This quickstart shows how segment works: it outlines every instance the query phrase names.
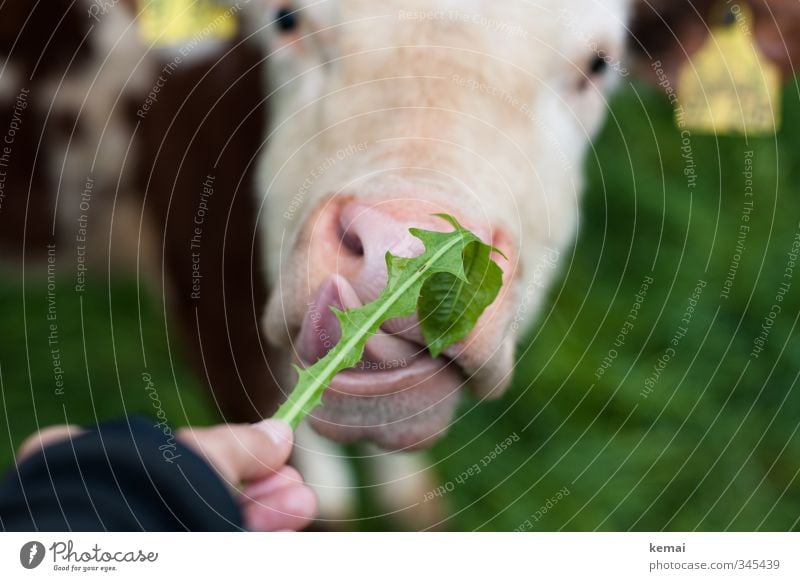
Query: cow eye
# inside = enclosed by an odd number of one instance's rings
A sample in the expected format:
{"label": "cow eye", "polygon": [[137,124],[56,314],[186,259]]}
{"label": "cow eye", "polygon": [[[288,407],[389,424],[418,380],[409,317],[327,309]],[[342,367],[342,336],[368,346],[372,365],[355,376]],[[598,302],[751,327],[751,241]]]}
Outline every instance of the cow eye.
{"label": "cow eye", "polygon": [[598,55],[594,57],[591,61],[589,65],[589,70],[590,76],[600,76],[605,73],[608,67],[607,61],[602,57]]}
{"label": "cow eye", "polygon": [[276,16],[276,24],[279,30],[284,33],[293,31],[298,28],[299,20],[297,12],[292,10],[290,7],[283,7],[278,12]]}

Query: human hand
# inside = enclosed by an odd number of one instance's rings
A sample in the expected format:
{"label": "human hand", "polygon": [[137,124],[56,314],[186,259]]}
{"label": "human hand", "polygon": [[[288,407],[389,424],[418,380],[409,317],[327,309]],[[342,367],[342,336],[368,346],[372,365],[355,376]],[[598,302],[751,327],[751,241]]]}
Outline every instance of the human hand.
{"label": "human hand", "polygon": [[[176,433],[176,437],[206,461],[228,485],[239,503],[245,525],[253,531],[301,530],[313,520],[317,506],[316,498],[295,468],[285,465],[292,451],[293,433],[286,423],[274,419],[254,424],[225,424],[204,428],[181,428]],[[47,427],[31,436],[19,447],[18,458],[19,462],[46,446],[81,435],[85,430],[72,424]]]}

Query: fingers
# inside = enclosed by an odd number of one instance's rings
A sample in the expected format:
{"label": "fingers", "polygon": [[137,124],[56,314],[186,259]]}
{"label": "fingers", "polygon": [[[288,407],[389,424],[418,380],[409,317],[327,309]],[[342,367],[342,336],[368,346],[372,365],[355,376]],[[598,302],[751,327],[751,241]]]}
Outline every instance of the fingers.
{"label": "fingers", "polygon": [[85,432],[84,428],[74,425],[58,425],[45,428],[28,437],[19,448],[17,455],[17,460],[21,461],[34,454],[40,451],[46,446],[68,439],[73,438]]}
{"label": "fingers", "polygon": [[209,428],[186,428],[178,431],[178,438],[199,453],[232,487],[242,482],[255,481],[275,474],[286,462],[290,456],[293,442],[293,435],[289,426],[284,422],[273,420],[269,420],[253,425],[222,425]]}
{"label": "fingers", "polygon": [[299,485],[304,485],[304,480],[298,471],[294,467],[286,465],[274,474],[266,478],[251,483],[240,491],[244,502],[264,498],[282,488]]}
{"label": "fingers", "polygon": [[179,430],[178,438],[196,451],[214,467],[224,480],[234,487],[240,483],[247,483],[239,498],[245,524],[250,530],[269,531],[302,529],[312,521],[316,513],[317,503],[315,494],[303,481],[299,473],[293,468],[285,465],[291,453],[293,438],[292,431],[285,422],[269,420],[255,425],[223,425],[210,428],[186,429]]}
{"label": "fingers", "polygon": [[316,514],[317,506],[316,496],[310,488],[304,484],[300,475],[294,468],[286,466],[274,475],[248,487],[242,493],[242,511],[245,524],[249,530],[264,531],[273,531],[300,530],[312,522]]}

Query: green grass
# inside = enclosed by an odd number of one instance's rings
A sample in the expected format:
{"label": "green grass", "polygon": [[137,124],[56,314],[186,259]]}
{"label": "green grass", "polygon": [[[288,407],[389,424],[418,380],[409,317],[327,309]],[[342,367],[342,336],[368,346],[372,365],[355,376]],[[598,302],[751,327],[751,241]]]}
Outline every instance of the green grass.
{"label": "green grass", "polygon": [[[453,524],[458,529],[503,530],[517,528],[566,485],[571,493],[531,525],[534,530],[784,530],[798,527],[800,516],[800,385],[800,340],[795,326],[800,308],[800,270],[760,358],[750,359],[752,343],[773,303],[787,263],[786,255],[800,224],[800,135],[791,129],[800,126],[798,94],[787,89],[785,129],[775,138],[693,137],[692,147],[699,179],[692,193],[686,185],[679,132],[674,128],[668,104],[654,90],[638,86],[621,93],[613,103],[614,118],[596,143],[596,157],[588,164],[589,180],[580,239],[561,284],[551,292],[552,307],[521,353],[514,387],[505,400],[465,411],[452,436],[435,448],[447,480],[473,464],[476,455],[515,430],[522,439],[482,473],[446,495],[455,510],[482,500],[456,516]],[[719,298],[734,253],[744,200],[744,155],[752,149],[756,200],[746,246],[729,300]],[[692,290],[700,279],[708,282],[688,330],[649,398],[641,395],[646,380],[680,326]],[[652,271],[654,280],[634,327],[610,369],[598,380],[594,374],[611,347],[644,279]]]}
{"label": "green grass", "polygon": [[[587,167],[589,179],[578,246],[562,257],[563,275],[551,293],[543,321],[521,346],[514,386],[503,400],[476,406],[467,400],[449,436],[433,448],[442,483],[451,482],[512,433],[520,439],[482,469],[443,497],[452,515],[447,527],[456,530],[511,530],[527,522],[532,530],[783,530],[800,528],[800,385],[800,343],[795,327],[800,309],[800,274],[798,270],[762,354],[755,360],[749,352],[773,303],[787,263],[786,254],[800,222],[800,134],[800,105],[794,85],[785,92],[785,128],[777,138],[693,137],[691,144],[699,179],[693,192],[687,188],[679,132],[674,128],[668,103],[653,89],[639,85],[622,91],[613,101],[613,118],[602,133]],[[121,280],[108,289],[91,286],[80,303],[63,279],[58,290],[58,320],[67,389],[63,396],[55,396],[48,344],[45,286],[28,278],[25,306],[12,274],[0,288],[0,359],[4,416],[0,418],[0,463],[9,464],[14,447],[39,425],[65,421],[82,422],[127,412],[153,412],[142,381],[143,351],[167,416],[174,425],[214,422],[215,417],[174,345],[167,345],[162,306],[144,298],[140,319],[135,285]],[[719,298],[735,248],[743,208],[744,158],[746,150],[754,151],[755,205],[742,259],[728,300]],[[700,279],[707,283],[688,329],[649,397],[641,396],[645,383],[679,327],[693,288]],[[599,380],[594,374],[611,347],[643,281],[651,273],[654,279],[635,325],[611,366]],[[565,486],[570,493],[537,518],[534,514]],[[385,519],[368,519],[358,529],[392,527]],[[364,517],[376,509],[364,498]]]}
{"label": "green grass", "polygon": [[[80,296],[71,291],[73,282],[67,275],[57,278],[55,294],[55,310],[58,339],[57,344],[49,345],[52,321],[48,320],[47,280],[29,272],[24,296],[20,287],[6,282],[0,285],[0,335],[3,339],[0,349],[0,368],[2,404],[0,408],[0,464],[7,465],[16,446],[37,428],[55,423],[93,423],[98,418],[111,418],[126,414],[155,414],[160,403],[172,425],[207,424],[217,420],[195,379],[181,360],[180,349],[166,343],[166,338],[175,336],[174,329],[167,335],[161,307],[143,294],[140,320],[136,284],[128,279],[112,283],[109,290],[99,281],[87,286],[87,291]],[[58,349],[63,377],[63,393],[58,393],[52,349]],[[149,373],[158,397],[156,402],[145,388],[144,373]],[[5,281],[19,275],[7,271]]]}

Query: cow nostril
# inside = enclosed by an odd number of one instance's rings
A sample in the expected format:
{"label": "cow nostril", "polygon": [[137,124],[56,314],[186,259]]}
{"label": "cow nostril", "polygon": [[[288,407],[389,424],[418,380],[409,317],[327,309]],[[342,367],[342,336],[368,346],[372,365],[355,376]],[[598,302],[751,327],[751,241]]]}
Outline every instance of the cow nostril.
{"label": "cow nostril", "polygon": [[346,229],[342,228],[340,235],[340,239],[342,246],[352,254],[359,257],[364,257],[364,247],[361,238],[356,234],[352,228]]}

